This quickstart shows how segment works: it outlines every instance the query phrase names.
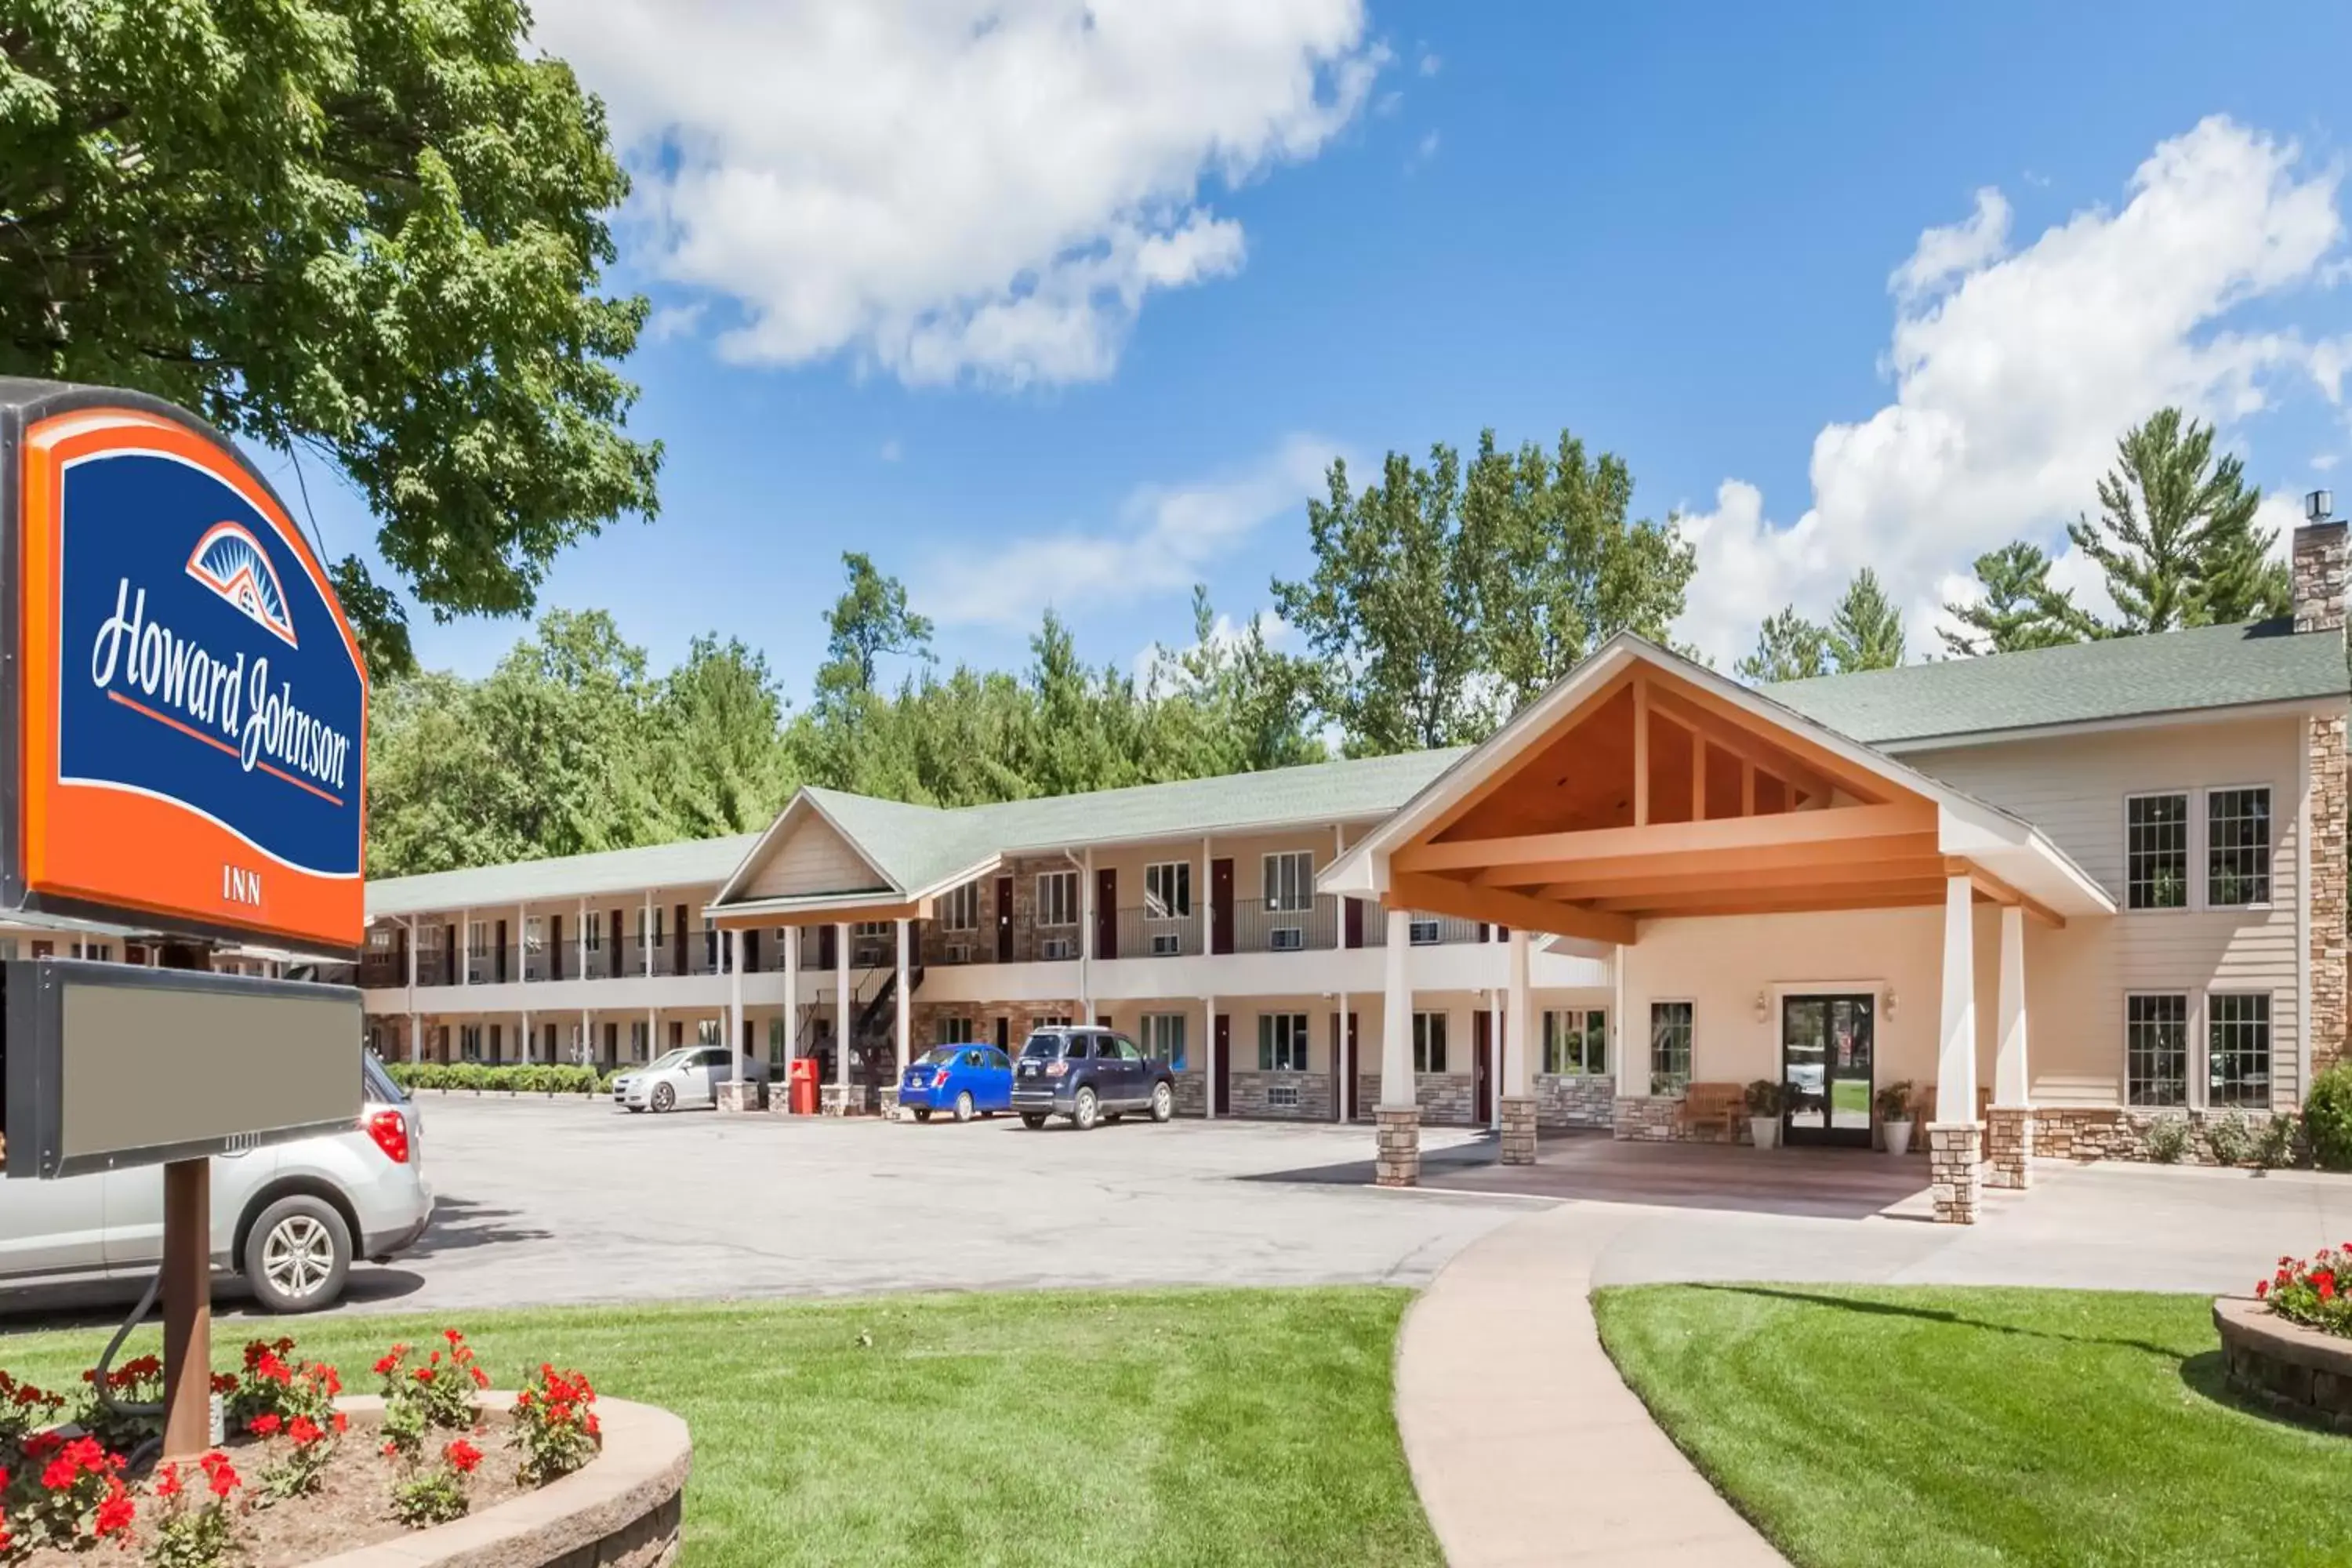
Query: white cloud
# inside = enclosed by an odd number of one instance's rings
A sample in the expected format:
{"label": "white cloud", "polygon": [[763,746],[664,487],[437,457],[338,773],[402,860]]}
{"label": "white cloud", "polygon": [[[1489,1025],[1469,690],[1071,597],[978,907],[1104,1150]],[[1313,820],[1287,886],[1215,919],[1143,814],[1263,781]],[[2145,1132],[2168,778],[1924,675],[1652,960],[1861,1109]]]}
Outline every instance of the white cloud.
{"label": "white cloud", "polygon": [[913,606],[943,625],[974,625],[1024,632],[1034,628],[1045,606],[1121,605],[1168,593],[1188,591],[1214,561],[1242,545],[1260,526],[1279,516],[1296,513],[1307,498],[1321,491],[1328,465],[1341,449],[1331,440],[1298,434],[1246,468],[1182,486],[1139,486],[1122,504],[1116,528],[1034,535],[992,544],[984,551],[943,552],[909,584]]}
{"label": "white cloud", "polygon": [[[2216,117],[2158,146],[2133,175],[2122,208],[2084,210],[2017,250],[2008,243],[2008,205],[1994,192],[1979,193],[1972,216],[1956,226],[1929,229],[1889,281],[1898,305],[1888,360],[1895,400],[1860,423],[1827,425],[1815,439],[1810,467],[1812,505],[1788,528],[1774,527],[1755,486],[1727,479],[1710,509],[1682,520],[1701,560],[1679,634],[1725,666],[1751,645],[1759,622],[1785,603],[1823,616],[1858,567],[1873,566],[1904,611],[1914,655],[1933,648],[1937,607],[1976,555],[2021,536],[2056,547],[2063,521],[2095,505],[2095,485],[2123,430],[2168,402],[2229,425],[2266,408],[2280,380],[2326,382],[2346,345],[2310,345],[2293,333],[2231,331],[2228,318],[2246,302],[2317,282],[2341,240],[2335,171],[2305,168],[2295,147]],[[2105,595],[2069,552],[2054,574],[2094,605]]]}
{"label": "white cloud", "polygon": [[606,99],[636,180],[635,258],[667,282],[733,304],[719,351],[740,362],[796,364],[843,355],[909,382],[1075,382],[1107,377],[1147,296],[1232,274],[1246,254],[1242,226],[1208,205],[1203,184],[1241,184],[1282,163],[1311,159],[1359,113],[1389,53],[1366,36],[1362,0],[542,0],[536,36]]}
{"label": "white cloud", "polygon": [[882,461],[887,464],[895,464],[900,461],[903,456],[903,447],[901,442],[896,437],[891,437],[885,440],[878,449],[878,456]]}
{"label": "white cloud", "polygon": [[1405,173],[1411,174],[1430,163],[1436,156],[1441,145],[1440,132],[1432,129],[1421,137],[1404,164]]}
{"label": "white cloud", "polygon": [[1255,629],[1270,647],[1281,648],[1295,630],[1273,609],[1265,607],[1245,621],[1236,621],[1229,613],[1217,613],[1207,638],[1172,648],[1156,642],[1139,650],[1131,660],[1131,672],[1139,687],[1148,686],[1155,675],[1163,673],[1170,683],[1181,680],[1181,658],[1203,647],[1231,648],[1244,643]]}
{"label": "white cloud", "polygon": [[1423,52],[1418,61],[1419,75],[1427,78],[1437,76],[1442,68],[1442,57],[1433,52]]}
{"label": "white cloud", "polygon": [[2339,460],[2339,455],[2332,453],[2323,453],[2313,458],[2310,461],[2310,467],[2315,470],[2325,473],[2333,469]]}

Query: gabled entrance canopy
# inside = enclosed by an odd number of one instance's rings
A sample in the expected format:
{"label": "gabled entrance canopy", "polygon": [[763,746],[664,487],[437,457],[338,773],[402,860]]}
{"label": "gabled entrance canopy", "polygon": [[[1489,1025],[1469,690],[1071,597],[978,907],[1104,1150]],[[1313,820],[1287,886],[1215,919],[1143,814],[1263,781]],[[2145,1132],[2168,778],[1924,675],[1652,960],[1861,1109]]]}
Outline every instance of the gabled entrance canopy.
{"label": "gabled entrance canopy", "polygon": [[922,918],[938,894],[995,868],[1003,858],[993,848],[973,842],[947,812],[804,786],[759,837],[704,912],[713,926],[747,928]]}
{"label": "gabled entrance canopy", "polygon": [[1318,878],[1322,891],[1600,943],[1633,945],[1643,920],[1942,903],[1949,878],[1969,877],[1979,899],[2018,906],[2048,923],[2115,910],[2106,891],[2031,826],[1655,645],[1622,633],[1425,788]]}

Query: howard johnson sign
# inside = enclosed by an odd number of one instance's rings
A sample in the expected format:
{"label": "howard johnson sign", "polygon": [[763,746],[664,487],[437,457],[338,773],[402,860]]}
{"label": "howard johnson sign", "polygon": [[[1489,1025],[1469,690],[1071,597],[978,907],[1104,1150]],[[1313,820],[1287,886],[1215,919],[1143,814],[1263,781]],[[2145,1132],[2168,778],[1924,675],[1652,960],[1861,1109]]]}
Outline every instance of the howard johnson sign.
{"label": "howard johnson sign", "polygon": [[8,623],[5,743],[17,797],[0,816],[0,906],[68,913],[199,935],[255,936],[309,950],[348,954],[364,928],[362,865],[366,677],[357,647],[319,561],[270,489],[222,437],[172,405],[111,390],[0,380],[0,610]]}

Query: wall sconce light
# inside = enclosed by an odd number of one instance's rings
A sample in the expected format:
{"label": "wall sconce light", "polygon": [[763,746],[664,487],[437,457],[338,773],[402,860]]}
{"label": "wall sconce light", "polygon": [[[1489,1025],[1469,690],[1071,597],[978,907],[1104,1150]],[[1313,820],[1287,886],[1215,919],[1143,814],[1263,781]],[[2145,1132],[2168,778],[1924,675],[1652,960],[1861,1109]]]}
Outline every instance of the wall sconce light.
{"label": "wall sconce light", "polygon": [[1754,999],[1754,1009],[1756,1021],[1760,1025],[1769,1020],[1769,1002],[1766,993],[1759,989]]}
{"label": "wall sconce light", "polygon": [[1884,994],[1884,1008],[1886,1017],[1891,1021],[1895,1018],[1897,1008],[1898,999],[1895,991],[1890,986]]}

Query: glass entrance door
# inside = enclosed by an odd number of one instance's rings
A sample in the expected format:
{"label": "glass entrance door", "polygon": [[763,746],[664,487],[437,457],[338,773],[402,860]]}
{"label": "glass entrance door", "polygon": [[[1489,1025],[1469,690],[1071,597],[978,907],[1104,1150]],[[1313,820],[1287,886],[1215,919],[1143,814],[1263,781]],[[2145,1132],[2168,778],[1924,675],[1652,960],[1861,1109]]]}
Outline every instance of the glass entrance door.
{"label": "glass entrance door", "polygon": [[1860,995],[1788,995],[1782,1001],[1782,1040],[1785,1130],[1788,1142],[1870,1145],[1872,1128],[1874,997]]}

